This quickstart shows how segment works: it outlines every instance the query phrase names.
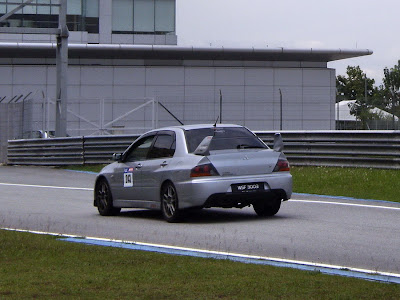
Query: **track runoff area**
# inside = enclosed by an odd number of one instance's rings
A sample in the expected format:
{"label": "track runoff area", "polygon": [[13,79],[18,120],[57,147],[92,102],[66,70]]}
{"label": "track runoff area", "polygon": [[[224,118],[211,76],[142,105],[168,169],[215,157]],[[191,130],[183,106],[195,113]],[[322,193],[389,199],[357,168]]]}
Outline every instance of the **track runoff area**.
{"label": "track runoff area", "polygon": [[[400,274],[383,272],[377,272],[373,270],[354,268],[345,266],[325,264],[271,257],[247,255],[236,253],[191,248],[148,243],[91,237],[87,237],[47,232],[8,228],[0,228],[3,230],[7,230],[37,234],[58,236],[60,241],[67,242],[80,243],[90,245],[104,246],[144,251],[155,252],[165,254],[198,257],[203,258],[227,260],[251,264],[267,265],[271,266],[297,269],[307,271],[315,271],[330,275],[336,275],[376,281],[388,283],[395,283],[400,284]],[[301,200],[288,200],[299,202],[323,203],[329,205],[343,205],[395,210],[400,210],[398,207],[380,206],[365,204],[356,204],[350,203]],[[340,199],[350,199],[348,198],[340,197]]]}

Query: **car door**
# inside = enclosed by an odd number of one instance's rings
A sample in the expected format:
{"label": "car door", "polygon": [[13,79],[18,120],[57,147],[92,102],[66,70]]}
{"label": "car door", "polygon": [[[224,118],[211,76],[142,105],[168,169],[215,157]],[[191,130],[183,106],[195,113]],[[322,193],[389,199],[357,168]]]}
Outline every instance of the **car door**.
{"label": "car door", "polygon": [[137,200],[143,200],[142,187],[143,185],[142,180],[142,166],[145,164],[146,158],[155,138],[156,134],[154,133],[143,137],[133,144],[124,154],[122,160],[115,169],[114,173],[115,181],[113,191],[114,198],[122,201]]}
{"label": "car door", "polygon": [[160,188],[162,183],[167,176],[167,174],[170,170],[170,163],[175,152],[176,143],[175,138],[175,133],[172,131],[160,131],[157,135],[152,147],[149,152],[146,160],[143,164],[141,169],[142,181],[142,196],[148,200],[158,202],[160,199]]}

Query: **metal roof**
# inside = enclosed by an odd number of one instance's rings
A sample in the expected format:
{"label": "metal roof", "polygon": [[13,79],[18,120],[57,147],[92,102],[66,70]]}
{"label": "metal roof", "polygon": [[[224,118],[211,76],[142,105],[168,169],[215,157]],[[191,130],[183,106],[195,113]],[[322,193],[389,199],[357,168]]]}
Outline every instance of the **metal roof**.
{"label": "metal roof", "polygon": [[[68,45],[69,51],[69,58],[86,58],[109,59],[150,59],[173,60],[229,60],[233,61],[237,60],[242,61],[296,61],[319,62],[327,62],[344,59],[368,55],[372,55],[373,51],[366,49],[347,50],[343,49],[300,49],[278,48],[227,48],[221,47],[217,48],[207,47],[189,47],[154,45],[137,45],[115,44],[71,44]],[[5,58],[54,58],[56,51],[56,43],[20,43],[2,42],[0,45],[0,57]]]}

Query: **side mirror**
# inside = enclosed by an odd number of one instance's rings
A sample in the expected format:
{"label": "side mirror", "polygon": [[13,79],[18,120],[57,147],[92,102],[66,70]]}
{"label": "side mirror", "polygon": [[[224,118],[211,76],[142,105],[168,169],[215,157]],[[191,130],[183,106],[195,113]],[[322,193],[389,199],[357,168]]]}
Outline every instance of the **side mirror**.
{"label": "side mirror", "polygon": [[113,161],[117,161],[120,162],[122,158],[122,154],[120,153],[114,153],[113,156]]}
{"label": "side mirror", "polygon": [[210,146],[213,136],[206,136],[198,146],[194,152],[192,152],[196,155],[208,155],[209,146]]}
{"label": "side mirror", "polygon": [[283,141],[282,137],[280,133],[275,133],[274,137],[274,141],[273,150],[277,152],[282,152],[284,147],[283,142]]}

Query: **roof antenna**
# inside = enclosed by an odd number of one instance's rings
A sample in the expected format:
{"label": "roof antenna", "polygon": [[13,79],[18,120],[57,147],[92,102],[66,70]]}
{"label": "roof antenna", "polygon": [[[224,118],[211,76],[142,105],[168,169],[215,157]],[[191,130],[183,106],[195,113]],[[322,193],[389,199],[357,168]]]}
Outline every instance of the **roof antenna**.
{"label": "roof antenna", "polygon": [[219,116],[218,116],[213,126],[214,126],[215,129],[216,127],[216,125],[219,119]]}

